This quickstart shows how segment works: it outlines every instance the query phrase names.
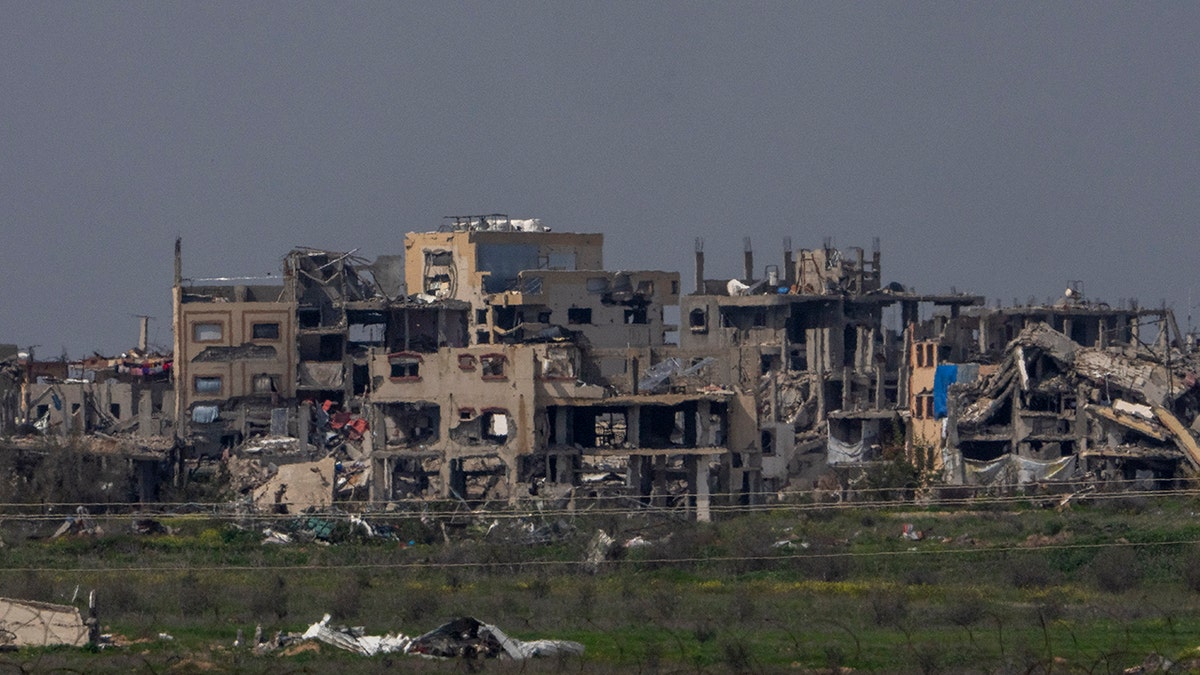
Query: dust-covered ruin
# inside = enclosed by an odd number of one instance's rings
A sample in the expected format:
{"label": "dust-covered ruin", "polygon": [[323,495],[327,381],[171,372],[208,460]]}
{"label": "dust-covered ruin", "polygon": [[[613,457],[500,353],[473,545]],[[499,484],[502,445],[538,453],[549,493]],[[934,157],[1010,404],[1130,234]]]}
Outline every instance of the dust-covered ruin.
{"label": "dust-covered ruin", "polygon": [[1181,334],[1170,309],[1093,301],[1076,282],[1057,300],[988,307],[982,296],[957,292],[919,294],[883,276],[881,247],[796,249],[786,240],[780,258],[763,265],[746,238],[740,279],[706,279],[704,242],[696,240],[695,277],[685,295],[679,272],[605,270],[602,235],[553,231],[540,222],[495,215],[452,217],[435,231],[407,233],[401,254],[376,255],[297,248],[285,256],[280,274],[265,278],[184,276],[182,242],[176,242],[172,352],[154,354],[143,344],[118,358],[43,363],[10,347],[0,352],[0,429],[16,448],[47,438],[69,438],[128,463],[139,501],[154,501],[158,481],[187,481],[189,471],[218,464],[255,507],[281,513],[326,508],[336,500],[381,505],[400,500],[447,499],[511,504],[530,496],[620,494],[634,502],[675,508],[706,521],[715,505],[755,504],[791,491],[823,490],[843,497],[868,467],[903,462],[929,483],[1006,490],[1055,482],[1161,486],[1200,471],[1200,404],[1194,336]]}

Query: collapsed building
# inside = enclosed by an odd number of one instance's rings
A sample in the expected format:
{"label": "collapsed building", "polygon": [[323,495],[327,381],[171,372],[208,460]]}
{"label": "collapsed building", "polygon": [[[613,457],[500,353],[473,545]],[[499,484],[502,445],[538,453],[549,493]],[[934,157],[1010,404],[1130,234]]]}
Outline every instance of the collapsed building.
{"label": "collapsed building", "polygon": [[[184,278],[181,241],[176,242],[173,292],[173,353],[159,356],[140,346],[116,359],[91,359],[41,374],[28,362],[19,394],[3,389],[8,428],[23,420],[44,433],[142,439],[122,444],[161,462],[164,440],[178,465],[223,460],[234,470],[234,481],[259,507],[286,513],[327,506],[332,499],[510,501],[532,495],[607,495],[684,509],[708,519],[710,504],[750,504],[778,491],[810,488],[833,476],[840,488],[879,463],[906,461],[928,478],[954,484],[1010,485],[1046,480],[1167,478],[1199,469],[1195,344],[1180,333],[1169,310],[1092,303],[1074,286],[1060,301],[991,308],[969,293],[921,294],[883,277],[880,247],[794,249],[786,239],[780,259],[760,265],[747,238],[739,279],[706,279],[703,241],[697,240],[693,292],[684,295],[678,272],[604,270],[602,234],[552,231],[539,222],[494,214],[450,218],[436,231],[407,233],[403,253],[375,257],[298,247],[284,256],[280,274],[263,277]],[[20,364],[9,366],[12,382],[21,378]]]}
{"label": "collapsed building", "polygon": [[[264,279],[184,279],[176,250],[174,403],[177,434],[193,457],[216,457],[261,436],[293,439],[248,448],[312,462],[334,453],[341,462],[332,489],[376,501],[432,497],[505,501],[531,494],[616,490],[634,498],[683,505],[705,518],[711,498],[747,504],[784,488],[807,488],[832,470],[845,474],[878,462],[906,460],[928,475],[951,483],[1018,482],[1084,474],[1167,476],[1200,463],[1189,425],[1200,408],[1189,351],[1168,309],[1113,308],[1070,293],[1059,303],[988,309],[981,296],[964,293],[921,294],[883,280],[880,249],[795,249],[785,240],[781,260],[757,267],[747,238],[741,279],[706,279],[703,241],[697,240],[694,292],[682,295],[677,272],[603,270],[603,235],[551,231],[539,222],[496,214],[450,218],[438,231],[408,233],[402,254],[366,259],[351,253],[296,248],[285,257],[281,276]],[[667,309],[677,307],[683,326],[666,323]]]}
{"label": "collapsed building", "polygon": [[914,427],[915,443],[931,454],[947,482],[989,485],[1081,478],[1109,482],[1164,479],[1200,471],[1200,450],[1195,439],[1200,427],[1200,391],[1195,387],[1200,366],[1190,340],[1180,334],[1172,313],[1166,308],[1113,307],[1085,300],[1078,291],[1070,291],[1057,303],[982,311],[945,324],[914,347],[928,350],[921,395],[929,397],[926,417]]}

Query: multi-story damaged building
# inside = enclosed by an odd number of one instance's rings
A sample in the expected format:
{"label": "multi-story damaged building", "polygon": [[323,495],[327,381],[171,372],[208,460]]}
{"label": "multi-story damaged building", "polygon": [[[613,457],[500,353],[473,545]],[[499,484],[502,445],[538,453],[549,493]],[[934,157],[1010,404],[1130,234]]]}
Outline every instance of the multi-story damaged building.
{"label": "multi-story damaged building", "polygon": [[[758,268],[747,239],[741,279],[706,279],[702,241],[697,243],[694,290],[685,296],[674,271],[604,271],[602,235],[551,231],[539,222],[494,215],[450,218],[438,231],[407,234],[403,254],[367,259],[351,253],[296,249],[285,257],[281,276],[264,279],[184,279],[177,246],[175,301],[175,429],[193,456],[215,456],[257,436],[292,437],[289,449],[306,458],[342,451],[358,477],[336,479],[374,500],[429,497],[506,500],[530,494],[612,490],[633,498],[685,505],[704,518],[711,499],[746,504],[780,489],[810,487],[821,474],[852,471],[874,462],[905,460],[949,482],[987,482],[1003,472],[988,467],[1004,460],[1019,468],[1013,480],[1087,471],[1130,472],[1149,466],[1163,474],[1191,450],[1176,429],[1195,416],[1194,378],[1169,311],[1110,307],[1071,295],[1063,303],[990,309],[977,294],[919,294],[883,278],[880,250],[784,247],[781,259]],[[683,325],[668,322],[676,306]],[[1158,353],[1175,363],[1151,363]]]}

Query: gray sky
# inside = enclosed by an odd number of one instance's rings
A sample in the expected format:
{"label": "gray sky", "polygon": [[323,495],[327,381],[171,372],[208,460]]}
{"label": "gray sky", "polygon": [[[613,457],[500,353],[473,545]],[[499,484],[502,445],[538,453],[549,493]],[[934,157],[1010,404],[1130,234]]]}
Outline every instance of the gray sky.
{"label": "gray sky", "polygon": [[557,230],[604,232],[609,269],[677,269],[690,293],[693,238],[705,237],[709,278],[739,275],[743,236],[753,237],[758,267],[780,260],[785,235],[798,247],[869,245],[882,238],[884,276],[924,291],[969,290],[1008,302],[1059,295],[1069,279],[1082,279],[1090,297],[1172,303],[1184,327],[1190,302],[1200,303],[1196,269],[1200,193],[1200,4],[1192,2],[865,2],[337,3],[287,2],[0,2],[0,220],[7,244],[0,248],[0,342],[39,344],[38,357],[119,352],[137,343],[136,314],[152,314],[151,340],[169,346],[173,239],[182,235],[186,277],[274,273],[292,245],[399,254],[404,232],[435,228],[443,215],[492,212],[539,218]]}

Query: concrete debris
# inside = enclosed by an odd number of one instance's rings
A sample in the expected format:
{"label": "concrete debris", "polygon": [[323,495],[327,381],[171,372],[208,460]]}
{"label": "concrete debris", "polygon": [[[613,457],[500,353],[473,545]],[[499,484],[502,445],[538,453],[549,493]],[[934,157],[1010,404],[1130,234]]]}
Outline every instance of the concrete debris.
{"label": "concrete debris", "polygon": [[330,614],[325,614],[321,620],[311,625],[302,635],[302,639],[315,639],[330,645],[365,656],[372,656],[383,653],[406,652],[413,640],[401,634],[388,634],[381,636],[366,636],[363,628],[329,627]]}
{"label": "concrete debris", "polygon": [[450,658],[506,657],[516,660],[555,655],[582,655],[584,648],[580,643],[561,640],[539,640],[524,642],[508,636],[498,628],[470,617],[460,617],[414,639],[408,649],[409,653]]}
{"label": "concrete debris", "polygon": [[[1093,301],[1075,286],[1060,299],[989,307],[979,295],[958,292],[923,294],[898,282],[883,283],[880,250],[786,247],[780,264],[758,265],[746,239],[741,274],[705,279],[703,245],[697,247],[695,283],[683,283],[677,271],[604,271],[602,234],[550,231],[531,220],[489,214],[452,217],[437,230],[407,233],[401,253],[368,259],[351,252],[297,248],[284,255],[281,273],[258,279],[183,277],[182,242],[176,242],[172,321],[175,353],[158,356],[143,345],[116,358],[41,362],[11,345],[0,348],[0,433],[18,445],[58,435],[90,453],[127,457],[143,503],[155,501],[157,483],[215,474],[221,458],[235,490],[258,509],[290,514],[343,502],[404,503],[410,500],[457,500],[471,509],[485,503],[563,505],[603,495],[704,521],[713,507],[760,503],[771,495],[810,489],[825,471],[846,487],[865,479],[875,462],[903,461],[920,469],[923,481],[1021,480],[1170,481],[1200,470],[1200,363],[1194,335],[1182,336],[1170,310]],[[536,522],[520,532],[495,531],[532,541],[560,534]],[[860,492],[827,493],[853,500]],[[995,481],[980,488],[1009,489]]]}
{"label": "concrete debris", "polygon": [[34,601],[0,598],[0,646],[25,647],[39,647],[57,645],[81,647],[88,643],[89,630],[76,607]]}
{"label": "concrete debris", "polygon": [[332,505],[336,467],[336,462],[332,457],[314,462],[305,462],[280,466],[269,479],[253,491],[253,502],[258,509],[274,513],[301,513],[314,509],[326,509]]}
{"label": "concrete debris", "polygon": [[93,520],[85,507],[79,506],[76,510],[76,515],[67,517],[57,530],[51,535],[51,539],[56,539],[66,535],[83,536],[99,536],[103,534],[103,528]]}
{"label": "concrete debris", "polygon": [[543,640],[523,641],[509,636],[498,628],[470,617],[457,618],[415,638],[399,633],[381,635],[367,635],[363,627],[330,626],[331,615],[325,614],[321,620],[313,624],[302,634],[278,634],[271,642],[257,644],[255,653],[264,654],[302,640],[314,640],[368,657],[380,654],[399,653],[444,658],[505,658],[518,660],[557,655],[582,655],[585,649],[580,643],[562,640]]}

